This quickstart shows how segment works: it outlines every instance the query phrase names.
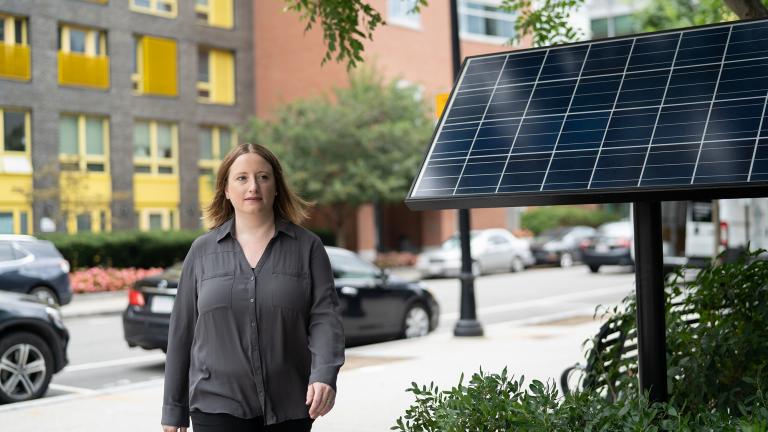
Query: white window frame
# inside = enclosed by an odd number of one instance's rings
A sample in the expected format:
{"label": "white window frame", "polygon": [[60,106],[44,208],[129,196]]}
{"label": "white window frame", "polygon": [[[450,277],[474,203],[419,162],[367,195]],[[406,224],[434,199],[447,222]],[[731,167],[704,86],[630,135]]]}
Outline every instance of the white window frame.
{"label": "white window frame", "polygon": [[418,0],[388,0],[388,13],[387,24],[394,25],[416,30],[421,30],[421,15],[419,12],[411,14],[407,12],[414,7]]}
{"label": "white window frame", "polygon": [[[501,0],[459,0],[459,20],[460,24],[462,15],[470,15],[506,21],[510,21],[514,24],[516,17],[505,12],[493,12],[471,9],[465,6],[466,2],[478,3],[490,6],[497,7],[501,5]],[[502,45],[510,41],[514,36],[511,38],[500,36],[495,36],[484,34],[472,33],[460,28],[460,35],[461,39],[485,43],[489,43],[498,45]]]}

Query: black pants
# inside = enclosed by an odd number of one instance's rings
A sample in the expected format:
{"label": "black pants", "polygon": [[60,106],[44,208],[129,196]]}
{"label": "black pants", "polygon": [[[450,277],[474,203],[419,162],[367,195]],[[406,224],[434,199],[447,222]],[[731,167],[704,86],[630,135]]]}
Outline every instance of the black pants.
{"label": "black pants", "polygon": [[193,430],[195,432],[305,432],[310,432],[314,420],[309,418],[296,420],[292,420],[272,425],[265,426],[263,417],[259,417],[248,419],[243,419],[227,414],[215,414],[192,411],[191,415]]}

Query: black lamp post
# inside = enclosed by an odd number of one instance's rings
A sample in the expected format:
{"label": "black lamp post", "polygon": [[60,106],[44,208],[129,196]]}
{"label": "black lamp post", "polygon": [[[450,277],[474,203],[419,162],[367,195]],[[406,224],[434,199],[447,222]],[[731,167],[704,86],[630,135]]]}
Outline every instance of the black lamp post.
{"label": "black lamp post", "polygon": [[[476,310],[474,288],[474,276],[472,270],[472,262],[470,244],[470,213],[468,209],[459,209],[459,228],[462,259],[460,276],[461,284],[461,294],[460,317],[454,328],[454,336],[483,336],[483,327],[476,318]],[[457,0],[450,0],[451,38],[454,82],[458,79],[460,73],[461,61],[459,34],[458,9]]]}

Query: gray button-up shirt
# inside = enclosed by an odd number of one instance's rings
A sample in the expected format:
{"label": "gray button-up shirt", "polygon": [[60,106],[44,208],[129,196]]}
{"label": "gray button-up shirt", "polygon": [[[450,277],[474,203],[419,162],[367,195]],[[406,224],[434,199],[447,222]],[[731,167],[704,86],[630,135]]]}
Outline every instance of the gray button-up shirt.
{"label": "gray button-up shirt", "polygon": [[194,241],[184,261],[170,324],[166,364],[163,406],[161,424],[188,427],[190,409],[210,413],[225,413],[242,418],[264,417],[267,425],[309,416],[305,403],[308,383],[326,383],[335,389],[337,374],[344,361],[344,338],[338,299],[328,256],[319,238],[308,230],[276,217],[276,230],[256,267],[252,269],[235,237],[234,217],[221,226],[201,236]]}

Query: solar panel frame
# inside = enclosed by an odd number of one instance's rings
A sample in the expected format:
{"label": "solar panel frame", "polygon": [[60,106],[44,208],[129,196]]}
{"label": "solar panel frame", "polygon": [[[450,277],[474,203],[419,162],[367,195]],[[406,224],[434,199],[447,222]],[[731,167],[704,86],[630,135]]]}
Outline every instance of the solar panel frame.
{"label": "solar panel frame", "polygon": [[[415,210],[671,200],[709,199],[768,196],[768,173],[752,173],[762,140],[768,148],[768,122],[764,121],[768,96],[765,89],[742,86],[731,77],[751,73],[746,80],[759,80],[766,75],[754,76],[768,68],[768,44],[757,51],[731,48],[731,36],[734,28],[768,21],[762,18],[649,33],[467,57],[438,122],[406,200],[408,207]],[[595,149],[579,148],[578,138],[558,149],[564,134],[571,136],[603,134],[587,187],[592,186],[597,172],[611,169],[597,165],[612,160],[625,162],[635,157],[631,146],[615,145],[630,130],[649,130],[651,135],[642,145],[644,152],[640,173],[635,182],[616,180],[617,184],[637,183],[633,186],[587,189],[558,189],[562,183],[548,183],[549,176],[570,175],[564,170],[551,170],[554,164],[561,169],[569,157],[578,172]],[[536,190],[509,192],[500,191],[505,177],[535,178],[525,172],[507,172],[509,164],[524,160],[539,166],[546,160],[546,165]],[[452,195],[413,196],[428,168],[442,175],[428,179],[447,186],[454,179]],[[733,139],[716,137],[725,132],[709,132],[710,119],[726,130],[730,125],[749,126],[754,136]],[[689,169],[694,151],[695,155],[689,185],[667,184],[670,179],[659,175],[680,175],[679,170]],[[539,151],[528,159],[520,159],[518,151],[526,149],[522,136],[541,149],[551,141],[551,150]],[[656,98],[658,106],[622,100],[630,92]],[[747,146],[752,152],[748,165],[744,159],[720,161],[716,158],[729,151],[747,158]],[[462,159],[460,171],[453,157],[431,158],[439,143],[448,155]],[[493,142],[504,137],[512,138],[504,158]],[[577,95],[584,88],[616,87],[616,91]],[[613,95],[609,117],[603,117],[610,100],[588,97],[600,93]],[[589,55],[592,51],[604,50],[610,54],[620,53],[629,46],[625,57]],[[484,129],[515,134],[479,138]],[[524,78],[511,77],[506,73],[509,61]],[[453,110],[460,90],[469,103]],[[667,80],[659,99],[657,82],[661,74]],[[760,111],[760,117],[727,117],[745,111],[755,114]],[[642,51],[653,42],[665,50],[657,52]],[[746,180],[738,182],[715,181],[725,175]],[[749,171],[743,174],[722,174],[724,169]],[[733,95],[731,99],[718,98],[721,84],[725,93]],[[678,158],[679,164],[648,164]],[[632,123],[652,119],[655,113],[654,123],[648,126]],[[437,142],[444,130],[452,140]],[[712,176],[697,179],[696,172],[705,172]],[[498,175],[494,193],[489,180]],[[700,58],[715,60],[705,64],[695,63]],[[456,193],[474,188],[481,193]],[[669,53],[674,39],[675,49],[671,59]],[[627,126],[612,129],[613,122]],[[513,111],[499,112],[497,105]],[[557,123],[556,132],[546,123]],[[459,150],[471,139],[468,150]],[[470,164],[471,158],[479,158],[483,161]],[[737,129],[731,135],[750,132]],[[634,165],[620,166],[630,172]],[[537,91],[546,98],[533,98]],[[519,96],[528,94],[524,105]],[[693,45],[693,37],[703,41]],[[471,128],[461,128],[468,124],[477,124]],[[644,177],[646,171],[657,176]],[[428,166],[432,161],[445,163]],[[762,97],[762,110],[757,110]],[[644,65],[661,67],[646,69]]]}

